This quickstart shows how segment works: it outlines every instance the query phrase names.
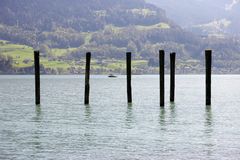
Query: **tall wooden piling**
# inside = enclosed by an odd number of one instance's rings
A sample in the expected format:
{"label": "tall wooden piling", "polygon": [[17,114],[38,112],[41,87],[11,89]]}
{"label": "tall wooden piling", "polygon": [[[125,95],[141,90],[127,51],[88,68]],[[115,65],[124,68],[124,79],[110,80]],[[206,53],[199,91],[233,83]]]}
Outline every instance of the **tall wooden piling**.
{"label": "tall wooden piling", "polygon": [[90,82],[89,84],[90,78],[90,68],[91,54],[92,53],[88,52],[86,54],[86,61],[85,76],[85,91],[84,104],[87,105],[89,104],[90,86]]}
{"label": "tall wooden piling", "polygon": [[212,51],[210,50],[206,50],[205,52],[205,56],[206,72],[206,105],[211,105],[211,75],[212,59]]}
{"label": "tall wooden piling", "polygon": [[164,82],[165,79],[164,74],[164,68],[165,54],[164,50],[160,50],[159,53],[159,66],[160,82],[160,106],[163,107],[164,107],[164,95],[165,91]]}
{"label": "tall wooden piling", "polygon": [[171,53],[170,56],[170,102],[174,102],[175,100],[175,65],[176,53]]}
{"label": "tall wooden piling", "polygon": [[39,51],[34,51],[34,58],[35,74],[35,104],[38,105],[40,104],[40,66],[39,55]]}
{"label": "tall wooden piling", "polygon": [[126,55],[126,64],[127,68],[126,66],[127,78],[127,93],[128,103],[132,103],[132,94],[131,79],[131,52],[127,52]]}

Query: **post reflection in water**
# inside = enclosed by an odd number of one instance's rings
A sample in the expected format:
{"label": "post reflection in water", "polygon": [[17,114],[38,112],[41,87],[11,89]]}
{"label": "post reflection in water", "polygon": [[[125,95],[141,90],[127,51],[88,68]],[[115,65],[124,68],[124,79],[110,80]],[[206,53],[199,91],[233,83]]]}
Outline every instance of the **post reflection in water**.
{"label": "post reflection in water", "polygon": [[94,143],[94,138],[97,136],[95,132],[92,127],[96,123],[97,119],[93,119],[95,118],[92,112],[93,110],[91,109],[93,109],[91,105],[84,105],[84,119],[82,125],[87,127],[85,129],[82,136],[79,141],[80,142],[80,146],[89,145],[93,145]]}
{"label": "post reflection in water", "polygon": [[162,127],[159,129],[166,131],[166,129],[170,126],[171,126],[175,125],[176,119],[176,104],[174,103],[170,103],[169,106],[164,107],[166,108],[160,108],[159,115],[159,125]]}
{"label": "post reflection in water", "polygon": [[133,109],[132,104],[128,104],[126,115],[126,127],[130,129],[133,128],[134,120]]}
{"label": "post reflection in water", "polygon": [[204,137],[206,138],[205,147],[206,145],[207,156],[209,156],[209,157],[213,155],[213,152],[214,142],[212,138],[213,134],[213,118],[211,106],[207,106],[205,110],[205,116],[204,131]]}
{"label": "post reflection in water", "polygon": [[92,110],[90,105],[85,105],[85,121],[90,122],[91,122],[92,118],[91,119],[91,114]]}
{"label": "post reflection in water", "polygon": [[213,125],[213,123],[212,110],[210,106],[207,106],[205,112],[205,131],[206,135],[212,136],[211,135],[213,131],[212,127]]}
{"label": "post reflection in water", "polygon": [[175,103],[170,103],[170,117],[171,123],[174,123],[176,118],[176,107]]}
{"label": "post reflection in water", "polygon": [[40,105],[36,105],[35,110],[36,116],[34,117],[35,121],[40,121],[42,119],[41,115],[42,111],[41,110],[41,106]]}
{"label": "post reflection in water", "polygon": [[41,132],[40,132],[42,125],[42,114],[41,105],[36,105],[35,110],[36,115],[33,118],[34,124],[35,122],[35,127],[36,127],[34,131],[32,133],[32,145],[33,145],[35,149],[33,154],[31,155],[35,156],[35,154],[39,153],[43,149],[41,141]]}
{"label": "post reflection in water", "polygon": [[[165,108],[160,108],[159,121],[160,126],[163,126],[164,128],[165,124]],[[163,129],[162,127],[161,129]]]}

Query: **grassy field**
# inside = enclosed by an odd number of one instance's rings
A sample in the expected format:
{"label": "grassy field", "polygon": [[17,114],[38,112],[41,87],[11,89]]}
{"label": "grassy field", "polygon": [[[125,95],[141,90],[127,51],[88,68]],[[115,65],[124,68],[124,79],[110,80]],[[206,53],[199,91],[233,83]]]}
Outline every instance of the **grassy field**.
{"label": "grassy field", "polygon": [[71,53],[73,51],[78,49],[76,48],[70,48],[64,49],[55,48],[51,49],[51,54],[57,57],[65,56],[66,55]]}
{"label": "grassy field", "polygon": [[139,25],[135,27],[139,30],[144,30],[159,29],[170,29],[170,28],[169,24],[165,23],[159,23],[154,25],[148,26],[141,26]]}
{"label": "grassy field", "polygon": [[[28,46],[15,44],[11,44],[6,41],[0,40],[0,54],[3,55],[7,56],[12,57],[14,63],[13,64],[14,67],[20,67],[18,68],[32,66],[33,64],[33,48],[32,48]],[[24,62],[25,60],[25,64]]]}
{"label": "grassy field", "polygon": [[[13,61],[13,67],[18,68],[30,67],[31,66],[35,63],[34,62],[33,48],[28,46],[16,44],[12,44],[7,42],[7,41],[0,40],[0,54],[7,56],[12,57]],[[44,65],[45,68],[53,68],[51,69],[61,68],[65,70],[66,69],[70,67],[70,66],[67,62],[59,61],[50,61],[46,58],[45,57],[41,57],[41,64]],[[55,56],[60,56],[64,55],[68,53],[69,49],[53,49],[52,52],[53,52],[57,55]]]}
{"label": "grassy field", "polygon": [[[165,23],[158,23],[158,24],[146,26],[141,25],[137,25],[134,27],[138,30],[145,31],[145,30],[160,29],[169,29],[171,28],[169,24]],[[111,25],[106,25],[105,28],[107,30],[111,30],[115,32],[116,33],[117,33],[124,29],[124,27],[119,27]]]}
{"label": "grassy field", "polygon": [[[11,65],[15,68],[21,68],[30,67],[34,65],[34,57],[33,52],[35,50],[31,47],[24,45],[16,44],[12,44],[6,41],[2,40],[0,40],[0,54],[2,55],[11,57],[13,60],[13,64]],[[85,66],[85,64],[84,60],[80,61],[64,61],[58,58],[57,58],[53,60],[49,60],[46,56],[41,56],[40,62],[44,67],[45,68],[55,70],[60,70],[64,73],[68,73],[68,69],[74,68],[80,70],[84,70]],[[99,70],[104,73],[110,73],[115,71],[117,72],[121,70],[125,72],[126,64],[125,60],[121,60],[107,59],[105,60],[100,62],[96,59],[92,59],[91,62],[91,69],[93,72]],[[53,48],[55,49],[50,49],[52,55],[59,57],[64,56],[71,53],[71,51],[73,51],[77,49],[78,48],[73,48],[63,49]],[[133,59],[132,64],[133,69],[138,67],[143,67],[147,66],[147,61],[145,60],[134,60]]]}

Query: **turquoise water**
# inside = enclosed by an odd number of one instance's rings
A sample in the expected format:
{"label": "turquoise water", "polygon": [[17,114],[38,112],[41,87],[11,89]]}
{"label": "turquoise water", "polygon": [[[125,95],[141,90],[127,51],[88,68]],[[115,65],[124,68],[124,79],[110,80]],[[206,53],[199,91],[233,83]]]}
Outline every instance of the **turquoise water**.
{"label": "turquoise water", "polygon": [[212,82],[212,107],[205,107],[205,78],[201,75],[177,75],[176,80],[176,104],[169,104],[169,76],[166,77],[166,106],[164,110],[159,107],[159,81],[158,76],[133,76],[133,105],[127,105],[126,86],[126,80],[124,76],[113,79],[102,76],[91,76],[91,85],[90,106],[83,105],[84,78],[79,76],[41,76],[41,83],[41,106],[34,106],[34,76],[0,76],[0,159],[95,159],[115,159],[119,160],[128,159],[198,159],[238,159],[240,155],[240,77],[231,75],[226,76],[214,75]]}

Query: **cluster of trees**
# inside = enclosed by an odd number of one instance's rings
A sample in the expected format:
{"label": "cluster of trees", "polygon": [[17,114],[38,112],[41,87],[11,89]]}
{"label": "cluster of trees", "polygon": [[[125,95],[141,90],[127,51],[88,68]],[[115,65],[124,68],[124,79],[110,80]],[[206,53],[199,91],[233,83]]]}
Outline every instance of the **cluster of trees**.
{"label": "cluster of trees", "polygon": [[85,38],[81,32],[75,32],[71,30],[63,30],[62,28],[58,28],[54,31],[50,32],[42,32],[30,31],[24,30],[15,26],[10,26],[0,25],[0,39],[2,39],[10,41],[14,43],[24,44],[35,48],[42,44],[46,45],[50,48],[63,48],[74,47],[78,47],[85,43]]}
{"label": "cluster of trees", "polygon": [[77,32],[60,30],[56,30],[55,32],[43,32],[43,33],[39,35],[38,40],[41,44],[45,44],[49,46],[47,47],[54,48],[63,48],[78,47],[84,44],[85,43],[85,39],[83,35],[82,34]]}
{"label": "cluster of trees", "polygon": [[81,59],[85,57],[85,53],[90,51],[94,54],[94,58],[101,59],[112,59],[110,58],[118,59],[124,59],[125,55],[125,54],[127,51],[127,49],[123,47],[124,48],[119,48],[110,44],[99,45],[93,44],[89,44],[91,45],[86,45],[79,48],[78,49],[71,52],[65,56],[60,58],[67,60],[74,60]]}
{"label": "cluster of trees", "polygon": [[1,72],[4,73],[11,73],[12,71],[12,65],[13,61],[11,57],[2,55],[0,53],[0,74]]}
{"label": "cluster of trees", "polygon": [[136,29],[138,28],[134,26],[126,27],[123,29],[119,29],[114,27],[108,26],[110,27],[107,27],[102,31],[93,34],[92,37],[91,42],[100,45],[106,44],[110,44],[119,48],[124,47],[131,50],[136,51],[138,52],[142,50],[143,46],[147,44],[165,43],[167,42],[171,43],[172,42],[180,44],[185,44],[198,45],[199,47],[199,43],[202,43],[200,38],[190,33],[186,32],[183,30],[178,28],[174,28],[166,29],[157,28],[142,30]]}
{"label": "cluster of trees", "polygon": [[10,41],[14,43],[25,44],[31,46],[36,46],[37,42],[35,41],[37,40],[36,33],[35,33],[32,31],[25,30],[17,27],[18,26],[12,26],[0,25],[0,39],[2,39]]}

